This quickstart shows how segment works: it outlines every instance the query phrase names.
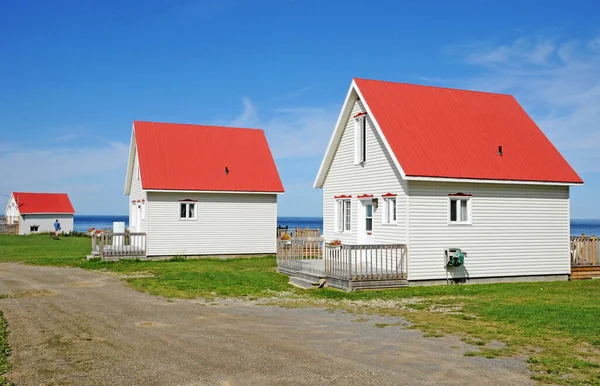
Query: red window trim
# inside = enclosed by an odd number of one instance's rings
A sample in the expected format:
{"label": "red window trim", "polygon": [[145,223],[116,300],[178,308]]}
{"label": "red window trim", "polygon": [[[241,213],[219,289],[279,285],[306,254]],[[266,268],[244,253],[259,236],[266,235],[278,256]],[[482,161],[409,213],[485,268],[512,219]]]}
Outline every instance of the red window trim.
{"label": "red window trim", "polygon": [[368,114],[365,112],[361,112],[357,114],[352,118],[357,118]]}
{"label": "red window trim", "polygon": [[397,195],[398,194],[390,193],[385,193],[387,194],[383,194],[382,197],[396,197]]}
{"label": "red window trim", "polygon": [[357,196],[357,198],[370,198],[375,197],[371,194],[364,194]]}
{"label": "red window trim", "polygon": [[349,195],[338,195],[333,197],[336,199],[341,199],[350,198],[353,196]]}
{"label": "red window trim", "polygon": [[449,197],[472,197],[472,194],[467,194],[460,192],[452,194],[448,194]]}
{"label": "red window trim", "polygon": [[182,200],[179,200],[179,202],[198,202],[198,200],[186,199]]}

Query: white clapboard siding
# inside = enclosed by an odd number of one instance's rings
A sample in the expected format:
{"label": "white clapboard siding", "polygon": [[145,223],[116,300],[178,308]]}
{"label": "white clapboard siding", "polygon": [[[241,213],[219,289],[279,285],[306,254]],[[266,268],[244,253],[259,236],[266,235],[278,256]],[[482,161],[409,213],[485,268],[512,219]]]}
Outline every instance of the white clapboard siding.
{"label": "white clapboard siding", "polygon": [[[167,255],[224,255],[247,254],[272,254],[276,252],[277,194],[196,193],[182,193],[148,192],[149,233],[148,238],[148,255],[162,256]],[[196,200],[197,220],[183,220],[179,218],[181,200]]]}
{"label": "white clapboard siding", "polygon": [[[407,202],[405,193],[406,182],[402,179],[388,153],[370,118],[367,116],[367,148],[366,163],[362,165],[355,165],[354,154],[354,115],[366,111],[361,101],[357,100],[354,105],[340,142],[323,185],[323,200],[324,236],[326,240],[338,239],[347,244],[358,244],[358,233],[359,203],[356,197],[362,194],[372,194],[379,199],[379,205],[373,215],[373,243],[406,243]],[[339,233],[335,231],[335,196],[352,194],[352,217],[351,232]],[[387,193],[397,194],[397,224],[382,224],[383,203],[381,195]]]}
{"label": "white clapboard siding", "polygon": [[[73,214],[25,214],[20,216],[19,234],[23,235],[54,231],[54,223],[57,219],[61,225],[62,232],[69,232],[73,231]],[[36,232],[30,232],[30,226],[39,226],[38,231]]]}
{"label": "white clapboard siding", "polygon": [[142,205],[146,207],[142,209],[145,211],[143,218],[139,220],[139,226],[137,229],[138,232],[148,232],[148,207],[146,202],[133,204],[132,201],[142,200],[147,201],[147,196],[146,191],[142,189],[142,188],[139,170],[139,162],[137,154],[137,146],[134,149],[134,162],[131,184],[129,206],[129,226],[131,226],[135,208],[136,205]]}
{"label": "white clapboard siding", "polygon": [[[467,253],[463,267],[448,269],[449,277],[464,277],[477,278],[540,275],[562,275],[570,273],[569,245],[569,187],[513,184],[487,184],[445,183],[409,181],[410,230],[409,235],[409,280],[446,279],[446,270],[444,266],[444,248],[459,248]],[[472,225],[448,225],[448,195],[457,192],[472,194]]]}

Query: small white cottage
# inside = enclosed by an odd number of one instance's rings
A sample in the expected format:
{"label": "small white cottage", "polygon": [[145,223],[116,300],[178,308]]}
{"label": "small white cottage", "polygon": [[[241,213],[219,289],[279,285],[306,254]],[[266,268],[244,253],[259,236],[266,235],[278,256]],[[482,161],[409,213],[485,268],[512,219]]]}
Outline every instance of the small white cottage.
{"label": "small white cottage", "polygon": [[147,233],[147,256],[270,254],[276,253],[277,195],[285,192],[263,130],[184,124],[161,123],[134,121],[133,127],[125,187],[125,194],[130,196],[129,223],[130,231]]}
{"label": "small white cottage", "polygon": [[6,225],[18,224],[18,234],[22,235],[54,231],[54,224],[57,219],[61,225],[62,232],[71,232],[73,229],[73,216],[75,212],[68,195],[63,193],[33,193],[13,192],[10,197],[5,212]]}
{"label": "small white cottage", "polygon": [[[569,242],[570,234],[569,196],[570,186],[583,184],[582,180],[512,96],[508,95],[360,79],[353,79],[314,185],[323,189],[324,237],[328,241],[338,239],[344,244],[406,244],[408,248],[408,280],[411,285],[450,279],[462,281],[545,280],[567,279],[570,272]],[[453,268],[447,258],[457,249],[463,252],[464,263]]]}

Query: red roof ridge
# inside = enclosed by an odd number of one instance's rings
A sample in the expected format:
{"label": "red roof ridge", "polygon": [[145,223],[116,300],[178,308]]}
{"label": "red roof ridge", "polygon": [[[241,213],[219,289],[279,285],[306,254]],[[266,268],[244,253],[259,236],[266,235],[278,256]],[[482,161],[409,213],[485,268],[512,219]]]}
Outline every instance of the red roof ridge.
{"label": "red roof ridge", "polygon": [[200,127],[213,129],[217,129],[252,130],[263,131],[265,130],[260,128],[240,127],[229,126],[217,125],[198,124],[190,123],[185,123],[163,122],[155,121],[133,120],[134,124],[139,123],[147,124],[166,125],[188,126],[195,127]]}
{"label": "red roof ridge", "polygon": [[456,88],[439,86],[435,85],[427,85],[411,83],[403,82],[397,82],[382,80],[371,79],[361,78],[353,78],[354,81],[358,81],[375,82],[385,83],[415,87],[424,88],[431,88],[435,89],[455,91],[479,94],[495,95],[499,96],[510,97],[514,98],[513,94],[490,92],[488,91],[472,90]]}

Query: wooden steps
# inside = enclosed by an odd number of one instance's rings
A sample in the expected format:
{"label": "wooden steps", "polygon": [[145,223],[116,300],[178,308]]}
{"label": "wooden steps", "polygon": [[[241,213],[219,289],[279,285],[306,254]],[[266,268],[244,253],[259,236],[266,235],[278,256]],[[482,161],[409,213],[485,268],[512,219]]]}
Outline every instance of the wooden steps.
{"label": "wooden steps", "polygon": [[571,280],[577,280],[597,278],[600,279],[600,266],[577,266],[571,268],[571,277],[570,275]]}

